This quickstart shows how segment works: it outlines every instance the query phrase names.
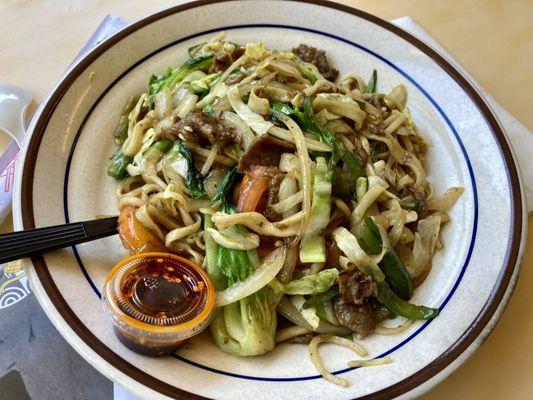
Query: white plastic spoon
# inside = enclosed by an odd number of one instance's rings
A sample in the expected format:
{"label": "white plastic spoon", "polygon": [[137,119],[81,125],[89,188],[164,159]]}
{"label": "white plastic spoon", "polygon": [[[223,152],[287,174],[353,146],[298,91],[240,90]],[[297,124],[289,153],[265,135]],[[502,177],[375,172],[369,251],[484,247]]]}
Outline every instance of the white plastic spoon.
{"label": "white plastic spoon", "polygon": [[15,166],[13,162],[17,154],[17,144],[19,148],[24,144],[25,130],[25,115],[28,107],[31,103],[32,99],[31,93],[19,87],[11,85],[0,84],[0,131],[4,132],[14,140],[4,151],[0,156],[0,173],[8,182],[0,190],[0,223],[2,223],[11,210],[12,198],[12,188],[11,181],[14,174],[14,170]]}

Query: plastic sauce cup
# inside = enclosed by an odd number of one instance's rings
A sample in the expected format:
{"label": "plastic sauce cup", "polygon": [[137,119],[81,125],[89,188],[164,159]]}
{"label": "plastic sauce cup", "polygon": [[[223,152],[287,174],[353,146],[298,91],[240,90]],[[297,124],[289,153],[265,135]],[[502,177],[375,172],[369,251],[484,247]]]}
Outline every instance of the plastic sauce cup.
{"label": "plastic sauce cup", "polygon": [[104,287],[103,305],[114,326],[114,331],[123,344],[135,352],[154,356],[170,354],[174,352],[189,338],[199,333],[209,325],[213,314],[215,295],[214,287],[204,270],[187,259],[168,253],[143,253],[127,258],[115,266],[109,274]]}

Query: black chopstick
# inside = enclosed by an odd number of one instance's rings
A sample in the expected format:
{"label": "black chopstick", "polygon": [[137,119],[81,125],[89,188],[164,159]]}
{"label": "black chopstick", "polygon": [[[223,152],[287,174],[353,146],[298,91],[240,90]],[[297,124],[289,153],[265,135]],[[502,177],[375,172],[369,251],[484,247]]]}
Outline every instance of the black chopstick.
{"label": "black chopstick", "polygon": [[111,217],[99,219],[41,228],[21,231],[0,235],[0,263],[3,263],[38,254],[90,241],[117,234],[118,217]]}

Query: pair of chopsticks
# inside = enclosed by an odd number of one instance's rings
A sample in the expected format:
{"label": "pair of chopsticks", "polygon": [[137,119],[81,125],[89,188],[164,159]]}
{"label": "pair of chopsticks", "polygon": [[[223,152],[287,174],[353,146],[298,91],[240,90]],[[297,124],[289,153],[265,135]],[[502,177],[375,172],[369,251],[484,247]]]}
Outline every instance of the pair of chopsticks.
{"label": "pair of chopsticks", "polygon": [[26,257],[37,255],[49,251],[55,250],[117,234],[118,217],[110,217],[88,221],[80,222],[28,230],[4,234],[0,235],[0,263],[4,263]]}

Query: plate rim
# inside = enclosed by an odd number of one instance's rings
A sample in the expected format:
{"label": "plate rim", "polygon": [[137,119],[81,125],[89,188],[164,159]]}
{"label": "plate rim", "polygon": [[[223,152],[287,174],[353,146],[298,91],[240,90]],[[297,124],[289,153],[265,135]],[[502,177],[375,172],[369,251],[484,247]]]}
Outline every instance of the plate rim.
{"label": "plate rim", "polygon": [[[514,271],[519,263],[524,235],[524,216],[520,177],[513,155],[502,128],[494,114],[477,90],[464,75],[438,52],[411,34],[387,21],[353,7],[324,0],[287,0],[291,2],[311,4],[347,13],[366,20],[387,30],[412,44],[435,62],[453,79],[459,84],[484,118],[497,142],[510,182],[510,193],[512,204],[510,222],[513,227],[501,271],[487,301],[471,324],[456,341],[437,358],[418,371],[399,382],[373,393],[357,398],[361,399],[385,399],[402,395],[415,389],[441,372],[469,348],[486,329],[493,329],[488,324],[493,317],[497,315],[498,307],[509,300],[504,297]],[[49,120],[63,96],[80,74],[105,51],[134,32],[165,17],[190,9],[216,3],[234,2],[239,0],[197,0],[192,2],[168,8],[149,15],[120,30],[99,44],[77,62],[60,81],[42,107],[32,128],[24,156],[22,172],[19,176],[20,186],[20,218],[24,229],[30,229],[36,227],[33,212],[33,182],[35,166],[40,145]],[[31,257],[34,270],[47,296],[61,317],[89,349],[119,371],[140,384],[163,395],[180,399],[204,399],[205,397],[184,390],[164,382],[139,369],[111,350],[89,331],[74,313],[58,289],[42,256]]]}

